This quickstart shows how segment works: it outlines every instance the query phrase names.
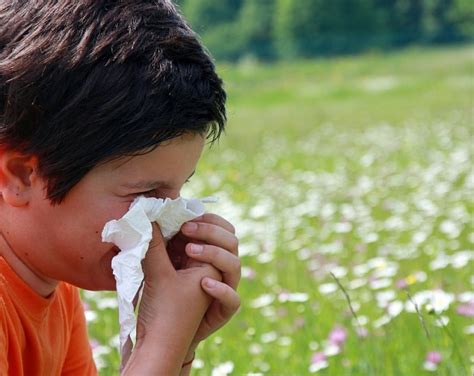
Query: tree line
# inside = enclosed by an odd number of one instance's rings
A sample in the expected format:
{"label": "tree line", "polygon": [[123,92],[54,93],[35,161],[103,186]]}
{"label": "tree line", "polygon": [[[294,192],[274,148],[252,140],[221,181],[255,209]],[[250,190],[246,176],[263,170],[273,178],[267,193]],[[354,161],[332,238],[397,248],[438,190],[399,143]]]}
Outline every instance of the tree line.
{"label": "tree line", "polygon": [[264,60],[286,59],[300,57],[324,56],[359,52],[370,49],[392,49],[416,43],[421,44],[449,43],[474,40],[474,0],[175,0],[177,4],[193,28],[199,33],[205,44],[217,59],[228,60],[237,60],[249,56]]}

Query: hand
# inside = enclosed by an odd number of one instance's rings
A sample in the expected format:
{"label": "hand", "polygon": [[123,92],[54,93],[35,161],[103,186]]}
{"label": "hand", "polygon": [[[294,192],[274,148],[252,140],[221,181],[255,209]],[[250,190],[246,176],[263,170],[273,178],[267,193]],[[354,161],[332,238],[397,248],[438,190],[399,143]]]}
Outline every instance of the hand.
{"label": "hand", "polygon": [[[208,277],[201,279],[201,285],[205,292],[214,298],[198,328],[190,352],[194,351],[197,344],[228,322],[237,311],[240,305],[240,298],[236,291],[241,275],[241,264],[238,255],[238,242],[233,225],[218,215],[208,213],[185,224],[181,229],[182,233],[189,241],[185,248],[186,253],[190,259],[186,263],[187,267],[201,263],[210,264],[222,273],[222,281]],[[196,245],[200,253],[192,252]],[[214,286],[208,285],[208,282],[214,283]]]}
{"label": "hand", "polygon": [[132,354],[125,367],[124,374],[177,374],[180,370],[186,354],[191,345],[193,338],[212,299],[201,289],[200,282],[205,277],[220,280],[221,275],[211,264],[203,264],[176,271],[167,254],[162,236],[157,224],[153,222],[153,239],[143,263],[145,277],[143,291],[138,311],[137,326],[137,342]]}

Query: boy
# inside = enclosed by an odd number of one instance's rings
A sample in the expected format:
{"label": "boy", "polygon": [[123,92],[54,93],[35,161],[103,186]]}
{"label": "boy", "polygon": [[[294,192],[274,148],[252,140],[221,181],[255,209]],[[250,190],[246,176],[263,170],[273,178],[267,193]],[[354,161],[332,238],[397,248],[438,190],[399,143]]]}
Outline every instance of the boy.
{"label": "boy", "polygon": [[[39,0],[35,1],[2,0],[0,7],[0,375],[90,375],[98,373],[93,363],[77,287],[93,290],[114,290],[115,284],[111,269],[111,260],[119,251],[113,244],[101,242],[101,231],[107,221],[122,217],[138,195],[177,198],[183,184],[193,174],[207,137],[217,140],[225,124],[225,94],[212,62],[195,35],[168,0]],[[127,375],[168,374],[189,374],[195,349],[201,341],[228,321],[241,304],[235,290],[240,278],[240,264],[237,253],[238,242],[232,225],[218,215],[207,214],[183,225],[179,234],[166,250],[158,225],[153,225],[153,238],[143,264],[145,275],[143,294],[138,311],[136,345],[122,372]],[[179,267],[173,260],[184,256],[187,262]]]}

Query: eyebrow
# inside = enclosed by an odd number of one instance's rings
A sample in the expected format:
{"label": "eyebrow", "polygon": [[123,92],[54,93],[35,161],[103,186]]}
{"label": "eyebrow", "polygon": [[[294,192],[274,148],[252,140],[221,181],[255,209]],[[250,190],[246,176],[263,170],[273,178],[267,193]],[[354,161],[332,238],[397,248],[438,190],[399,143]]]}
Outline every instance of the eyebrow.
{"label": "eyebrow", "polygon": [[[123,185],[125,188],[134,189],[144,190],[148,190],[159,187],[166,189],[173,189],[172,185],[168,182],[163,181],[159,180],[144,180],[133,183],[127,183]],[[186,181],[190,179],[195,173],[195,169],[189,176],[186,180]]]}

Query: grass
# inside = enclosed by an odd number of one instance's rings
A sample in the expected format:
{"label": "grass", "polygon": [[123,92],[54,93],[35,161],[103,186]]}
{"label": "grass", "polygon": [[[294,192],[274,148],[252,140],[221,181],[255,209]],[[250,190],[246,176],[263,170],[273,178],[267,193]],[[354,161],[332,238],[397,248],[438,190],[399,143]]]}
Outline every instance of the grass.
{"label": "grass", "polygon": [[[459,313],[467,305],[474,305],[473,199],[474,175],[472,168],[474,84],[474,46],[463,46],[443,49],[411,49],[386,55],[374,54],[344,58],[263,65],[250,62],[219,67],[229,93],[229,123],[225,138],[205,152],[197,173],[183,194],[189,196],[217,195],[221,201],[209,208],[234,222],[241,238],[243,276],[239,289],[243,305],[234,320],[200,346],[193,375],[223,375],[232,368],[232,374],[306,375],[315,372],[324,375],[459,375],[472,373],[474,358],[473,318]],[[117,321],[113,300],[99,308],[98,304],[112,295],[104,293],[85,293],[89,306],[89,326],[102,376],[117,373],[118,361],[116,349]],[[443,358],[433,371],[424,370],[425,357],[429,351],[438,351]],[[347,334],[343,344],[331,347],[327,336],[335,329]],[[330,273],[334,274],[351,300],[356,315],[364,330],[362,337],[343,291]],[[312,358],[318,353],[325,363]]]}

